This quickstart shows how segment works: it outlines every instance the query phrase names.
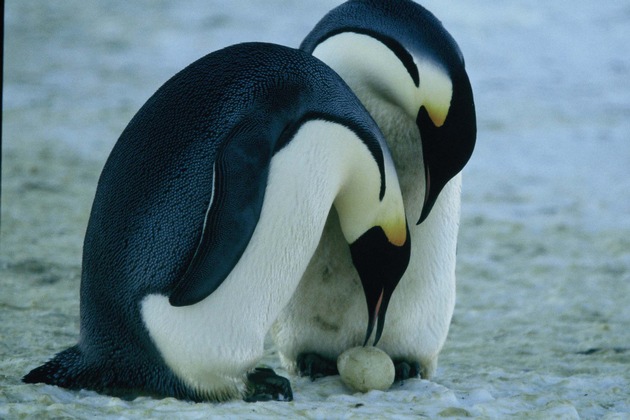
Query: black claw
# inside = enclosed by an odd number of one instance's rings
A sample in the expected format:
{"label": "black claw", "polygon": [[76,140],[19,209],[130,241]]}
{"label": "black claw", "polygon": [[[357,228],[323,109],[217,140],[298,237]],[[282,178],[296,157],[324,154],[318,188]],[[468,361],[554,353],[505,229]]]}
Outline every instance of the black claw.
{"label": "black claw", "polygon": [[421,372],[421,368],[419,363],[414,361],[410,362],[402,360],[394,361],[395,369],[395,381],[398,382],[406,380],[412,378],[416,378],[420,376]]}
{"label": "black claw", "polygon": [[270,401],[293,401],[293,396],[290,381],[287,379],[276,374],[272,369],[259,367],[247,375],[248,382],[248,391],[243,400],[247,402]]}
{"label": "black claw", "polygon": [[327,376],[337,375],[338,373],[336,362],[313,353],[303,353],[298,355],[297,362],[298,373],[302,376],[308,376],[314,381],[315,379]]}
{"label": "black claw", "polygon": [[410,371],[410,367],[407,363],[403,362],[396,364],[395,365],[395,381],[401,381],[406,379],[409,378]]}

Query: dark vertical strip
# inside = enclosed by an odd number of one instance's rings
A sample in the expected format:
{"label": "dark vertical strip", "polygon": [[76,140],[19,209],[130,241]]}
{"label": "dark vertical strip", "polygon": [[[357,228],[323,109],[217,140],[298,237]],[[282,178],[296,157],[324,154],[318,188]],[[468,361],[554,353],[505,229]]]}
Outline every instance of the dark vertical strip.
{"label": "dark vertical strip", "polygon": [[[2,79],[0,83],[0,101],[3,103],[0,107],[3,114],[4,108],[4,98],[3,94],[4,76],[4,70],[3,66],[4,60],[4,31],[6,26],[4,17],[5,15],[4,10],[5,4],[4,0],[0,0],[0,19],[2,22],[2,29],[0,32],[0,75],[2,75]],[[0,227],[1,229],[2,217],[1,219],[2,209],[2,154],[3,144],[2,140],[3,122],[3,118],[0,118]],[[0,249],[1,245],[2,241],[0,241]]]}

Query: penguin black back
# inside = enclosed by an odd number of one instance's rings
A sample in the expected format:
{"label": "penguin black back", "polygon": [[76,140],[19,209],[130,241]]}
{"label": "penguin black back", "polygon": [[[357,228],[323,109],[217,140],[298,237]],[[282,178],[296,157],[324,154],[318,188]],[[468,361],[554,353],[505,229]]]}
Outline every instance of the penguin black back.
{"label": "penguin black back", "polygon": [[[195,304],[210,294],[219,286],[243,253],[260,215],[270,159],[288,143],[303,121],[316,118],[336,122],[356,132],[369,149],[383,174],[383,158],[376,125],[342,80],[324,64],[304,52],[271,44],[249,43],[229,47],[201,58],[171,78],[143,106],[129,123],[111,152],[99,180],[84,243],[81,288],[81,329],[79,343],[25,376],[24,381],[30,383],[42,382],[74,389],[84,388],[112,394],[134,395],[138,393],[198,400],[206,398],[187,386],[168,369],[150,338],[141,316],[140,301],[148,294],[167,295],[174,306]],[[223,192],[240,190],[238,202]],[[210,212],[209,205],[225,208],[224,213]],[[242,164],[237,167],[232,166],[236,159]]]}

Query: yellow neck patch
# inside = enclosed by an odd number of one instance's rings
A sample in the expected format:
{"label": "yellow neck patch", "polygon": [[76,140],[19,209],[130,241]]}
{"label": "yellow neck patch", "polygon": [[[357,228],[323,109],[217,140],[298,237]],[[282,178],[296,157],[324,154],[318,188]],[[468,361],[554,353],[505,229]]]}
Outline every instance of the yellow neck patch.
{"label": "yellow neck patch", "polygon": [[440,67],[428,61],[423,61],[418,64],[420,79],[420,85],[419,92],[421,105],[425,106],[429,116],[436,127],[441,127],[444,123],[447,117],[449,111],[453,93],[453,85],[451,80],[447,73]]}
{"label": "yellow neck patch", "polygon": [[391,223],[386,223],[381,225],[382,228],[389,242],[396,246],[402,246],[406,243],[407,239],[407,233],[406,224],[404,220],[396,220]]}

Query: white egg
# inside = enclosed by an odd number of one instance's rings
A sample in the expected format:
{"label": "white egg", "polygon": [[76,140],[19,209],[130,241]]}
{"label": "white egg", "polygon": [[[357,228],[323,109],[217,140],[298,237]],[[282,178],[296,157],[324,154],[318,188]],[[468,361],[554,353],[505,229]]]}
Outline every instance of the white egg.
{"label": "white egg", "polygon": [[363,392],[367,392],[371,390],[377,390],[386,391],[393,384],[395,376],[395,369],[394,364],[390,357],[383,351],[375,347],[365,347],[359,346],[348,349],[337,358],[337,365],[342,381],[350,388],[356,391]]}

